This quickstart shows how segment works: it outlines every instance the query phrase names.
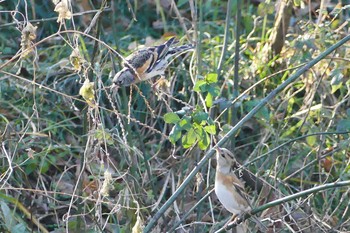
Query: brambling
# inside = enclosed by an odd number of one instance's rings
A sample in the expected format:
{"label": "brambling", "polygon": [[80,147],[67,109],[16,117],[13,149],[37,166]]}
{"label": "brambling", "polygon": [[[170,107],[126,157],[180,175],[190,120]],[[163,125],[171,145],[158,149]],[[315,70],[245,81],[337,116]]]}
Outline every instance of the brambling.
{"label": "brambling", "polygon": [[180,46],[172,47],[172,46],[177,43],[174,36],[167,41],[163,44],[158,46],[150,47],[136,51],[126,58],[124,64],[124,68],[115,75],[113,79],[113,83],[118,86],[129,86],[136,83],[147,80],[159,75],[163,76],[166,68],[169,64],[168,59],[172,57],[176,56],[193,49],[195,47],[189,44]]}
{"label": "brambling", "polygon": [[[233,169],[238,167],[238,163],[236,162],[235,157],[232,152],[224,148],[218,148],[216,152],[217,164],[216,168],[215,185],[215,192],[219,200],[226,209],[233,214],[232,220],[236,218],[240,214],[248,212],[252,209],[249,201],[248,196],[245,191],[245,187],[243,182],[236,176]],[[246,227],[243,222],[242,225],[238,225],[236,230],[242,232],[246,232]],[[253,219],[257,224],[262,225],[257,219]]]}
{"label": "brambling", "polygon": [[217,163],[215,181],[215,192],[218,198],[223,205],[227,210],[233,214],[237,215],[250,210],[250,205],[244,194],[244,185],[242,181],[234,174],[232,168],[235,164],[235,159],[233,156],[233,154],[224,148],[219,148],[216,153]]}

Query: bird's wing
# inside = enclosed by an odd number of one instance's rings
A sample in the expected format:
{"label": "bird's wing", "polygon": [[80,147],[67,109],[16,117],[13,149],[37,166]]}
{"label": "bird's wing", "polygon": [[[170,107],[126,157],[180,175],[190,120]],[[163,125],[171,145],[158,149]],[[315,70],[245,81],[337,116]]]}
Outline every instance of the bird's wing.
{"label": "bird's wing", "polygon": [[183,45],[170,48],[167,54],[168,55],[170,56],[177,55],[181,54],[188,51],[188,50],[192,50],[194,49],[194,45],[192,44],[187,44]]}
{"label": "bird's wing", "polygon": [[147,69],[152,65],[154,58],[153,51],[148,48],[149,49],[144,49],[136,51],[126,58],[127,63],[124,63],[124,65],[130,68],[135,69],[138,74],[141,75],[146,72]]}
{"label": "bird's wing", "polygon": [[149,48],[152,51],[153,55],[153,59],[149,67],[146,71],[147,72],[151,72],[156,65],[164,59],[166,59],[166,57],[170,48],[172,45],[177,43],[178,42],[174,40],[177,38],[173,37],[171,38],[163,44],[161,45]]}
{"label": "bird's wing", "polygon": [[135,69],[138,73],[140,75],[144,74],[142,73],[150,72],[156,64],[160,62],[166,55],[169,50],[170,46],[175,43],[175,37],[173,37],[161,45],[147,48],[139,50],[133,53],[126,58],[127,63],[126,61],[124,64],[126,66]]}
{"label": "bird's wing", "polygon": [[231,177],[233,178],[232,181],[233,187],[237,193],[238,193],[240,197],[246,201],[249,206],[251,206],[250,203],[248,195],[245,190],[244,187],[243,183],[235,176],[235,175]]}
{"label": "bird's wing", "polygon": [[177,43],[178,42],[174,40],[177,38],[173,37],[171,38],[163,44],[155,47],[157,55],[158,55],[157,60],[163,59],[165,57],[169,50],[172,45]]}

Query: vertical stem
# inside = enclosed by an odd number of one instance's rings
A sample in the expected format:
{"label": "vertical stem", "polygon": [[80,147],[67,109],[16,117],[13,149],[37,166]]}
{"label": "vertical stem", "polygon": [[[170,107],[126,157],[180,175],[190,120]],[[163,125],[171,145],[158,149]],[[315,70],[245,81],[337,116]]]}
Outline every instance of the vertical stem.
{"label": "vertical stem", "polygon": [[234,80],[233,93],[235,98],[238,96],[239,92],[239,85],[238,87],[239,81],[239,71],[240,45],[240,34],[241,14],[241,0],[237,0],[236,24],[235,33],[236,38],[235,43],[235,48],[234,73]]}
{"label": "vertical stem", "polygon": [[202,33],[203,15],[203,0],[199,0],[198,9],[199,7],[199,22],[197,30],[198,30],[197,50],[197,74],[201,74],[202,61],[201,50]]}
{"label": "vertical stem", "polygon": [[227,4],[227,8],[225,24],[224,38],[223,45],[219,62],[217,69],[217,73],[219,77],[221,71],[222,65],[227,49],[228,35],[230,23],[230,21],[232,13],[232,0],[229,0]]}
{"label": "vertical stem", "polygon": [[[85,157],[87,153],[85,152],[87,151],[89,146],[90,146],[90,140],[86,137],[82,137],[82,140],[86,147],[83,153],[81,154],[80,163],[79,169],[78,169],[76,174],[82,174],[85,166]],[[81,135],[87,135],[90,126],[89,125],[89,107],[86,107],[83,112],[83,134]],[[83,193],[83,180],[80,175],[77,175],[77,195],[82,197]],[[85,226],[82,226],[83,217],[79,216],[78,215],[76,222],[76,231],[83,230],[85,230]],[[77,210],[78,214],[83,214],[83,203],[79,203],[77,207]]]}
{"label": "vertical stem", "polygon": [[266,40],[266,29],[267,19],[267,15],[265,15],[263,21],[262,34],[261,38],[261,42],[265,42]]}
{"label": "vertical stem", "polygon": [[[236,16],[235,41],[235,50],[234,71],[234,83],[232,93],[233,91],[233,98],[237,98],[239,94],[239,68],[240,48],[240,34],[241,14],[241,0],[237,0],[236,12]],[[232,125],[235,125],[238,120],[237,111],[238,113],[238,109],[235,104],[232,107]],[[232,137],[231,142],[231,148],[235,148],[235,139],[236,138]]]}
{"label": "vertical stem", "polygon": [[161,15],[162,21],[163,21],[164,31],[167,32],[168,30],[167,24],[165,16],[164,11],[160,3],[160,0],[156,0],[156,3],[157,11],[158,9]]}

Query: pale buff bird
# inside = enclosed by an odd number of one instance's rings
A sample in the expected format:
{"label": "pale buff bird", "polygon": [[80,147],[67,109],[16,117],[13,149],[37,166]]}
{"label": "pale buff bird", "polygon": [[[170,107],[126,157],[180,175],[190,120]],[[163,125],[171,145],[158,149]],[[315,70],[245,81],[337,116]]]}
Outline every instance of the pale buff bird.
{"label": "pale buff bird", "polygon": [[[248,196],[245,192],[244,184],[235,174],[233,168],[234,166],[237,167],[235,158],[232,152],[224,148],[219,148],[216,153],[217,163],[215,181],[215,192],[219,200],[226,209],[234,215],[231,220],[243,213],[249,212],[251,210],[251,206],[249,201]],[[245,221],[236,227],[237,232],[247,232],[247,227]],[[259,221],[258,219],[252,219],[259,224],[259,228],[264,227]]]}

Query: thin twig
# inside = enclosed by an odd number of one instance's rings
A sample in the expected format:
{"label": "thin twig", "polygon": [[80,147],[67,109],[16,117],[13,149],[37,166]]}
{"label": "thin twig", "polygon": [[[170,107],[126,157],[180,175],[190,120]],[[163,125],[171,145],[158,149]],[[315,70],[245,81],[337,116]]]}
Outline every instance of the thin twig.
{"label": "thin twig", "polygon": [[[29,22],[33,24],[36,23],[52,21],[57,21],[58,17],[52,17],[50,18],[46,18],[31,20],[27,20],[27,22]],[[102,10],[100,9],[98,10],[92,10],[76,13],[73,14],[72,17],[75,17],[84,15],[89,14],[93,14],[98,12]],[[19,24],[17,23],[22,21],[17,21],[19,22],[14,22],[5,24],[1,24],[0,27],[1,28],[15,25]],[[105,12],[107,12],[113,10],[110,8],[106,8],[108,7],[101,9]],[[0,13],[3,13],[7,11],[5,11],[0,11]]]}
{"label": "thin twig", "polygon": [[341,134],[349,134],[350,132],[350,131],[347,131],[343,132],[321,132],[313,133],[301,136],[288,141],[280,145],[265,153],[257,157],[252,160],[246,162],[243,166],[248,166],[246,165],[251,164],[261,159],[269,154],[273,153],[273,152],[278,150],[286,145],[299,140],[302,139],[312,136],[324,135]]}
{"label": "thin twig", "polygon": [[[16,78],[28,83],[33,84],[49,91],[74,100],[82,103],[86,103],[87,102],[83,100],[73,96],[71,96],[56,90],[42,85],[36,82],[33,82],[33,81],[14,74],[1,70],[1,66],[0,68],[0,73],[2,73]],[[144,127],[156,133],[160,134],[163,138],[168,139],[168,136],[163,133],[160,131],[147,125],[148,124],[143,123],[138,120],[134,118],[130,118],[130,122],[131,121]],[[98,108],[117,115],[122,117],[128,119],[128,116],[115,110],[108,109],[102,106],[98,106]]]}
{"label": "thin twig", "polygon": [[188,210],[178,222],[176,222],[168,232],[172,232],[175,231],[178,226],[185,221],[185,220],[197,207],[199,205],[211,195],[214,190],[215,189],[212,189],[207,193],[192,207]]}

